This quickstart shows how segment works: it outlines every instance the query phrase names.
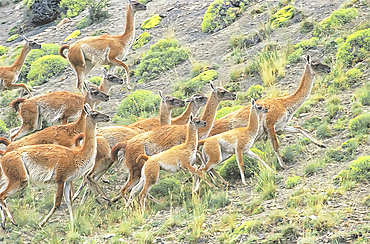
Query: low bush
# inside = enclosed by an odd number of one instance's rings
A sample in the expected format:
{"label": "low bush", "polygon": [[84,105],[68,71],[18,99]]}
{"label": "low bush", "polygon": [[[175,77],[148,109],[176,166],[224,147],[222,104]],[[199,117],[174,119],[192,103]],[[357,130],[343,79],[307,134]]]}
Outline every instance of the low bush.
{"label": "low bush", "polygon": [[37,59],[36,61],[31,64],[30,70],[27,76],[27,78],[30,82],[31,86],[35,86],[40,85],[48,81],[48,79],[56,75],[57,75],[64,70],[66,65],[67,65],[67,60],[66,60],[60,56],[56,55],[47,55]]}
{"label": "low bush", "polygon": [[297,176],[295,175],[293,176],[289,176],[285,183],[285,187],[289,189],[292,189],[293,188],[300,183],[300,180],[301,176]]}
{"label": "low bush", "polygon": [[370,55],[370,29],[365,29],[356,32],[352,34],[348,37],[344,43],[339,46],[338,51],[336,55],[338,61],[341,62],[348,67],[354,66],[355,64],[364,60]]}
{"label": "low bush", "polygon": [[294,51],[294,52],[289,55],[287,59],[289,64],[295,63],[299,61],[299,59],[300,61],[304,52],[303,48],[298,48],[298,49]]}
{"label": "low bush", "polygon": [[262,98],[265,88],[263,86],[259,85],[253,85],[249,87],[246,94],[246,97],[250,99],[247,100],[250,100],[252,98],[257,101],[258,100]]}
{"label": "low bush", "polygon": [[20,34],[15,34],[11,36],[6,40],[6,42],[10,42],[15,40],[18,39],[19,35]]}
{"label": "low bush", "polygon": [[142,34],[137,37],[132,46],[132,49],[135,50],[136,50],[148,43],[152,38],[148,32],[143,32]]}
{"label": "low bush", "polygon": [[315,25],[312,21],[308,20],[304,20],[306,21],[301,22],[300,31],[303,34],[305,34],[313,30]]}
{"label": "low bush", "polygon": [[364,114],[362,114],[350,120],[348,128],[350,133],[352,136],[356,135],[365,134],[369,134],[370,132],[370,114],[366,113]]}
{"label": "low bush", "polygon": [[276,28],[287,26],[290,22],[290,20],[294,17],[297,12],[296,8],[290,5],[284,7],[275,13],[271,16],[270,21],[271,27]]}
{"label": "low bush", "polygon": [[309,49],[317,46],[319,39],[318,37],[312,37],[312,38],[307,40],[303,40],[299,42],[295,45],[294,46],[295,49],[297,49],[301,48],[305,50],[308,50]]}
{"label": "low bush", "polygon": [[334,178],[334,182],[338,184],[342,184],[346,181],[350,181],[361,182],[365,180],[368,181],[370,180],[370,156],[362,156],[364,157],[360,157],[351,163],[346,169],[342,171]]}
{"label": "low bush", "polygon": [[89,79],[89,82],[98,86],[99,86],[102,80],[102,77],[96,76],[92,77]]}
{"label": "low bush", "polygon": [[115,121],[119,118],[133,117],[137,119],[140,117],[148,117],[153,114],[158,114],[159,107],[161,98],[157,95],[153,94],[153,92],[146,90],[138,90],[128,95],[125,99],[121,101],[117,108],[117,112],[115,115]]}
{"label": "low bush", "polygon": [[184,82],[177,83],[174,87],[175,90],[179,90],[183,92],[186,97],[188,97],[192,95],[192,94],[199,93],[201,89],[204,85],[217,78],[218,76],[218,72],[214,70],[208,70],[206,71],[201,73],[197,76],[191,79]]}
{"label": "low bush", "polygon": [[146,30],[151,29],[158,25],[161,22],[162,18],[159,14],[156,14],[152,16],[148,19],[143,22],[141,26],[141,29]]}
{"label": "low bush", "polygon": [[215,0],[208,8],[203,18],[202,25],[202,31],[208,33],[216,31],[224,28],[228,26],[234,22],[240,13],[246,9],[246,5],[250,2],[247,0],[236,0],[232,1],[226,0]]}
{"label": "low bush", "polygon": [[159,183],[154,185],[150,192],[154,197],[159,198],[167,197],[171,194],[177,193],[180,192],[180,182],[172,177],[168,177],[164,178],[159,179]]}
{"label": "low bush", "polygon": [[64,17],[71,18],[76,16],[80,13],[87,8],[88,4],[91,3],[91,0],[61,0],[59,4],[59,6],[62,10],[62,17]]}
{"label": "low bush", "polygon": [[66,42],[70,39],[75,38],[81,34],[81,31],[79,30],[77,30],[73,32],[68,36],[66,38],[64,41]]}
{"label": "low bush", "polygon": [[[219,170],[220,175],[226,180],[231,181],[241,180],[240,172],[236,158],[234,154],[233,156],[226,160],[225,161]],[[256,174],[260,171],[260,167],[259,162],[251,159],[245,156],[243,156],[244,168],[244,174],[247,179],[255,174]],[[252,148],[251,151],[263,158],[265,157],[265,154],[259,150],[255,148]],[[265,166],[260,166],[263,167]]]}
{"label": "low bush", "polygon": [[323,139],[328,138],[334,135],[333,134],[333,133],[327,122],[323,122],[325,123],[322,123],[317,127],[316,134],[319,139]]}
{"label": "low bush", "polygon": [[365,86],[358,88],[354,94],[352,100],[358,101],[362,106],[366,106],[370,105],[370,87],[366,86]]}
{"label": "low bush", "polygon": [[218,110],[217,109],[216,119],[218,119],[224,116],[241,108],[245,106],[239,105],[235,105],[237,106],[228,107],[224,107]]}
{"label": "low bush", "polygon": [[143,83],[152,79],[158,76],[162,72],[167,70],[188,59],[188,51],[184,48],[180,47],[177,40],[173,39],[162,39],[155,44],[151,46],[150,50],[146,53],[141,62],[138,66],[136,70],[135,75],[138,79],[138,83]]}
{"label": "low bush", "polygon": [[8,130],[5,123],[0,118],[0,134],[5,134]]}
{"label": "low bush", "polygon": [[343,143],[341,146],[335,149],[329,148],[326,152],[325,157],[326,155],[326,161],[333,162],[343,162],[348,160],[352,160],[355,154],[358,144],[357,140],[353,138],[351,138]]}
{"label": "low bush", "polygon": [[0,56],[4,55],[9,49],[9,48],[5,46],[1,46],[0,44]]}
{"label": "low bush", "polygon": [[331,34],[335,32],[338,27],[347,23],[348,23],[357,17],[359,11],[355,8],[349,8],[345,9],[343,8],[333,11],[329,17],[321,21],[316,27],[313,33],[314,36],[321,36]]}

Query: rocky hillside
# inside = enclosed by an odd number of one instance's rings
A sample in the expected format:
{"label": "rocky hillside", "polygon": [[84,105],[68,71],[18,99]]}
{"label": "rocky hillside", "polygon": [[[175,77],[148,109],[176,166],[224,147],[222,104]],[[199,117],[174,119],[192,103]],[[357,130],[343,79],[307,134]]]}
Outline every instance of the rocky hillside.
{"label": "rocky hillside", "polygon": [[[209,81],[238,93],[238,100],[231,102],[222,102],[219,107],[217,119],[250,103],[250,98],[261,99],[291,94],[298,86],[305,65],[302,57],[308,55],[330,66],[332,70],[331,74],[317,76],[310,96],[289,122],[293,126],[301,126],[327,147],[319,148],[303,136],[279,135],[279,146],[284,162],[291,167],[284,170],[280,168],[275,154],[268,141],[255,143],[253,150],[277,171],[272,173],[256,166],[257,162],[244,157],[247,186],[241,183],[234,156],[217,168],[221,175],[236,187],[225,189],[219,181],[217,190],[210,189],[202,182],[199,196],[191,196],[190,173],[183,172],[173,175],[161,172],[160,183],[152,189],[151,194],[160,200],[161,204],[148,203],[148,211],[142,215],[136,204],[126,209],[122,200],[109,206],[102,199],[100,205],[90,196],[84,204],[74,203],[75,219],[73,226],[69,221],[67,207],[64,203],[42,230],[37,225],[51,208],[55,191],[53,187],[30,184],[28,189],[7,199],[19,227],[7,223],[5,230],[0,230],[0,243],[197,243],[370,243],[369,207],[370,133],[370,4],[368,0],[334,1],[288,1],[206,0],[174,1],[154,0],[147,3],[147,10],[137,12],[135,26],[137,40],[124,61],[130,66],[130,82],[135,88],[130,92],[123,86],[114,86],[110,93],[111,99],[97,108],[112,116],[111,124],[128,124],[141,118],[158,116],[158,90],[184,99],[198,92],[210,94]],[[76,76],[71,66],[63,58],[60,65],[56,65],[59,46],[72,43],[84,37],[105,33],[119,34],[125,31],[127,1],[94,1],[104,7],[93,12],[89,3],[81,12],[78,4],[71,5],[74,1],[62,0],[56,21],[41,25],[30,25],[32,1],[15,2],[1,0],[0,51],[0,65],[10,65],[16,58],[24,41],[16,36],[23,28],[25,36],[42,44],[42,51],[29,55],[19,79],[28,85],[35,95],[64,90],[76,92]],[[0,133],[8,138],[8,129],[19,126],[20,121],[8,104],[18,97],[18,91],[3,91],[0,100]],[[119,165],[110,169],[105,177],[111,184],[99,183],[110,197],[115,196],[127,178],[126,170]],[[100,67],[95,67],[86,78],[99,84]],[[44,55],[51,55],[39,69],[35,64]],[[142,90],[149,90],[156,95],[146,93],[144,100]],[[123,77],[125,73],[117,69],[116,74]],[[97,13],[104,17],[95,20]],[[174,115],[180,114],[181,110],[175,110]]]}

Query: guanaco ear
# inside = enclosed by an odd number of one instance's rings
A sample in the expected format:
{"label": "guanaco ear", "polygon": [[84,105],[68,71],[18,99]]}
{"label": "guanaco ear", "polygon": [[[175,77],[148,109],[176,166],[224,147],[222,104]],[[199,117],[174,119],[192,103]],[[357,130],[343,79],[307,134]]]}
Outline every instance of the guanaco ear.
{"label": "guanaco ear", "polygon": [[192,123],[194,117],[193,113],[191,111],[190,117],[189,115],[189,119]]}
{"label": "guanaco ear", "polygon": [[306,63],[306,64],[310,64],[312,60],[311,59],[310,55],[306,55],[308,56],[304,57],[304,59]]}
{"label": "guanaco ear", "polygon": [[211,90],[212,89],[215,93],[217,90],[215,86],[214,87],[213,81],[210,81]]}
{"label": "guanaco ear", "polygon": [[255,107],[255,101],[252,97],[251,100],[251,106]]}
{"label": "guanaco ear", "polygon": [[29,39],[24,35],[22,35],[22,38],[27,42],[29,42]]}
{"label": "guanaco ear", "polygon": [[91,91],[91,87],[89,85],[87,81],[85,81],[84,84],[85,89],[89,92]]}
{"label": "guanaco ear", "polygon": [[86,114],[90,114],[89,113],[91,110],[91,108],[89,104],[87,103],[85,103],[83,107],[84,110]]}
{"label": "guanaco ear", "polygon": [[104,68],[101,69],[101,70],[104,77],[108,76],[106,75],[108,74],[106,69]]}
{"label": "guanaco ear", "polygon": [[184,100],[185,103],[194,101],[194,97],[193,96]]}
{"label": "guanaco ear", "polygon": [[158,92],[163,102],[164,101],[166,100],[166,97],[164,96],[162,91],[160,90],[158,90]]}

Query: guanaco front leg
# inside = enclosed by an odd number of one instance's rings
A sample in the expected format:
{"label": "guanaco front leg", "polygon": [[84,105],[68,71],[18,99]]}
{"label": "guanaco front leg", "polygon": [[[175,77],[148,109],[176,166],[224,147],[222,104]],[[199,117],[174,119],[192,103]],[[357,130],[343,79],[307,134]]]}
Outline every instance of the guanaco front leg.
{"label": "guanaco front leg", "polygon": [[268,137],[271,144],[278,159],[280,166],[285,169],[290,168],[286,165],[285,165],[283,161],[279,151],[277,138],[276,133],[274,127],[274,125],[270,126],[269,126],[266,131],[267,131]]}
{"label": "guanaco front leg", "polygon": [[292,126],[287,126],[280,132],[283,134],[288,134],[299,133],[301,134],[307,138],[315,144],[320,147],[325,148],[327,147],[323,144],[317,141],[308,134],[302,127],[298,126],[290,127]]}
{"label": "guanaco front leg", "polygon": [[236,161],[237,161],[240,172],[242,183],[245,185],[247,185],[245,179],[244,171],[243,154],[242,148],[238,147],[237,146],[236,153]]}
{"label": "guanaco front leg", "polygon": [[60,205],[62,200],[63,195],[64,187],[65,182],[57,182],[57,187],[54,200],[54,205],[50,212],[49,213],[39,224],[40,227],[44,227],[43,226],[49,219],[55,211]]}

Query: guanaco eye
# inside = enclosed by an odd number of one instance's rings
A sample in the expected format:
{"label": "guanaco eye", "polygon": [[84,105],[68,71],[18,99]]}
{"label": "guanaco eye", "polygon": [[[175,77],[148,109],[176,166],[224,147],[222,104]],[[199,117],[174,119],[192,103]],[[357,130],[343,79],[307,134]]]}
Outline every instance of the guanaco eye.
{"label": "guanaco eye", "polygon": [[225,91],[221,91],[221,94],[225,94],[227,92]]}
{"label": "guanaco eye", "polygon": [[98,91],[92,91],[93,96],[94,95],[98,95]]}

